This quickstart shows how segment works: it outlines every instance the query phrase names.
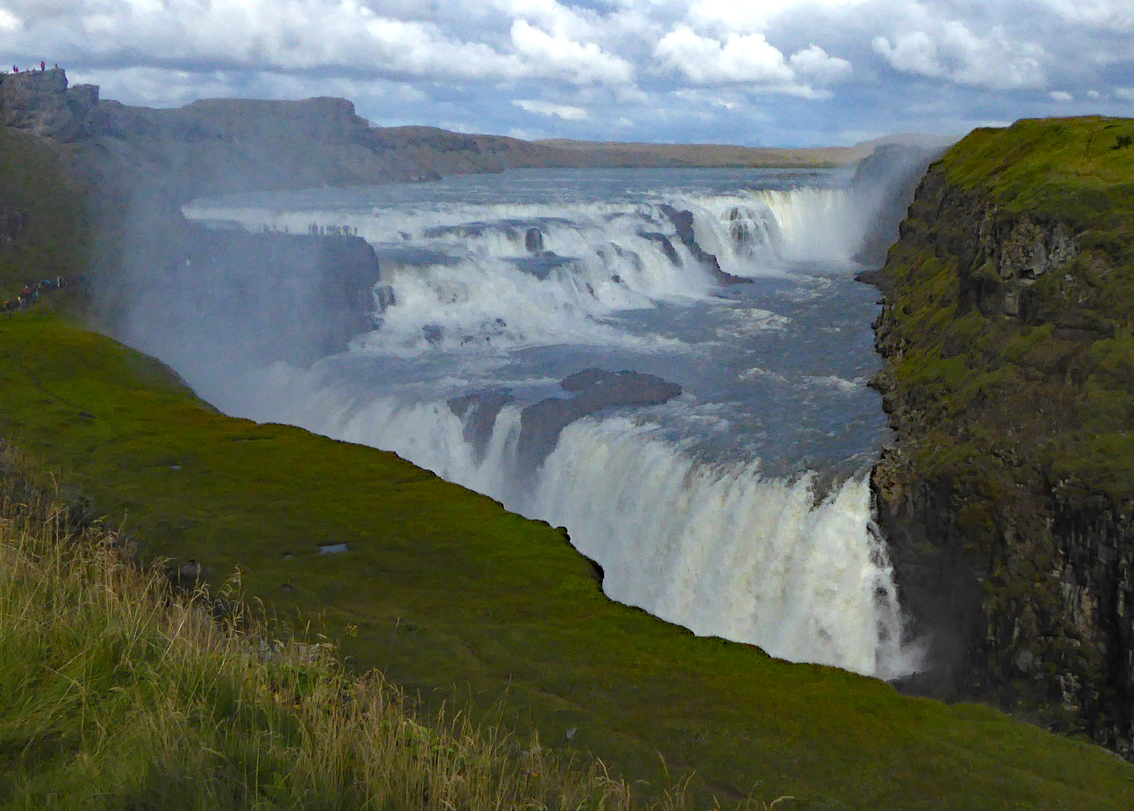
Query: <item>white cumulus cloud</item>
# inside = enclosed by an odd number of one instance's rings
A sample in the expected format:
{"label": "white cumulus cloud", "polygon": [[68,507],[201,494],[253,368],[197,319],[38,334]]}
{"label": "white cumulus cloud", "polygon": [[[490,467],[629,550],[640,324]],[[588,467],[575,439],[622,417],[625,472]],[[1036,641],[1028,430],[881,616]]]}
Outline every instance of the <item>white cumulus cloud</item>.
{"label": "white cumulus cloud", "polygon": [[748,33],[765,32],[771,22],[779,18],[810,14],[818,10],[830,11],[837,14],[855,6],[862,5],[867,0],[760,0],[756,2],[738,2],[734,0],[698,0],[691,4],[686,19],[694,28],[723,32]]}
{"label": "white cumulus cloud", "polygon": [[893,68],[899,71],[952,81],[959,84],[1000,89],[1039,87],[1045,83],[1046,75],[1043,65],[1044,53],[1043,48],[1032,42],[1014,40],[1001,26],[994,26],[985,34],[976,34],[964,21],[948,20],[935,25],[929,30],[902,31],[893,36],[876,36],[872,43],[874,51],[886,59]]}
{"label": "white cumulus cloud", "polygon": [[512,101],[515,105],[528,112],[545,116],[556,117],[570,121],[580,121],[589,118],[589,113],[580,107],[558,104],[537,100],[520,99]]}
{"label": "white cumulus cloud", "polygon": [[800,74],[824,85],[836,83],[848,79],[852,72],[852,66],[849,61],[828,55],[824,49],[812,43],[808,48],[798,51],[790,57],[789,62],[792,68]]}
{"label": "white cumulus cloud", "polygon": [[657,44],[654,55],[660,64],[682,75],[694,85],[741,85],[756,91],[776,92],[809,97],[821,96],[824,92],[816,88],[846,79],[852,72],[852,65],[846,60],[828,55],[824,49],[812,44],[787,58],[760,33],[743,35],[731,34],[723,41],[700,35],[687,26],[681,26],[666,34]]}
{"label": "white cumulus cloud", "polygon": [[[346,94],[357,101],[361,113],[377,121],[413,121],[501,132],[539,122],[581,136],[798,143],[892,131],[959,131],[988,119],[1044,115],[1065,95],[1107,115],[1129,115],[1134,76],[1134,0],[524,0],[36,0],[0,0],[0,35],[9,64],[60,63],[75,81],[98,79],[107,98],[165,106],[212,95],[253,95],[277,98]],[[633,131],[621,129],[620,118],[635,122]]]}
{"label": "white cumulus cloud", "polygon": [[731,34],[724,43],[710,37],[702,37],[688,27],[682,26],[666,34],[657,44],[655,54],[659,61],[675,69],[693,82],[699,84],[732,83],[748,83],[760,85],[787,85],[795,78],[782,53],[767,42],[762,34],[739,35]]}
{"label": "white cumulus cloud", "polygon": [[1086,24],[1097,28],[1129,32],[1134,30],[1134,5],[1128,0],[1043,0],[1043,4],[1065,19],[1073,22]]}
{"label": "white cumulus cloud", "polygon": [[601,48],[593,43],[582,43],[563,37],[555,36],[535,27],[523,20],[517,20],[512,24],[511,37],[516,53],[526,58],[536,74],[547,78],[558,79],[580,85],[591,84],[628,84],[633,82],[634,72],[630,63],[620,57],[605,53]]}

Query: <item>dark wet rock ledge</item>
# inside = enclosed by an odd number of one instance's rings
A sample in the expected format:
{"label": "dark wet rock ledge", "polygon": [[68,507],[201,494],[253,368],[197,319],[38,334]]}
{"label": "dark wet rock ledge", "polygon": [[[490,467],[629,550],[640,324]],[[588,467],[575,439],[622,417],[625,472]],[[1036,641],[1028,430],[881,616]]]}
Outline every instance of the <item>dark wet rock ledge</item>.
{"label": "dark wet rock ledge", "polygon": [[[521,469],[532,471],[554,450],[563,429],[576,420],[610,409],[622,407],[644,407],[664,404],[682,393],[682,386],[653,375],[627,370],[614,372],[595,368],[588,368],[567,376],[559,382],[565,396],[547,398],[522,408],[518,455]],[[473,444],[479,458],[483,459],[500,409],[516,401],[512,393],[501,389],[492,389],[460,396],[449,401],[450,410],[463,420],[465,439]]]}
{"label": "dark wet rock ledge", "polygon": [[680,395],[682,391],[681,386],[652,375],[631,371],[611,372],[591,367],[571,375],[559,382],[563,390],[573,395],[567,398],[548,398],[526,408],[522,411],[519,450],[521,464],[532,467],[539,464],[554,449],[561,431],[569,424],[581,418],[613,407],[660,405]]}

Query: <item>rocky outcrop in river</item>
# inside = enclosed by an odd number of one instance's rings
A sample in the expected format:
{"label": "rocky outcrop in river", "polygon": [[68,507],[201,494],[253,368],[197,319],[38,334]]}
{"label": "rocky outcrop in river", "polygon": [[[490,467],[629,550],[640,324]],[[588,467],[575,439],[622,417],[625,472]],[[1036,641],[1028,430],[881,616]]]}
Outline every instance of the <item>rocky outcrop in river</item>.
{"label": "rocky outcrop in river", "polygon": [[903,604],[913,617],[912,631],[930,642],[930,669],[904,686],[941,697],[986,699],[1059,731],[1081,734],[1134,758],[1134,449],[1130,437],[1134,372],[1134,199],[1128,194],[1134,166],[1120,136],[1134,130],[1134,122],[1102,119],[1020,122],[1005,131],[976,131],[929,168],[878,281],[888,295],[875,332],[886,366],[875,380],[898,438],[874,470],[872,482],[880,525],[889,539]]}
{"label": "rocky outcrop in river", "polygon": [[[550,397],[522,408],[517,451],[520,468],[529,472],[535,470],[555,448],[562,430],[579,419],[610,409],[660,405],[682,394],[682,386],[653,375],[626,370],[615,372],[594,368],[588,368],[567,376],[559,382],[564,396]],[[514,396],[506,390],[494,389],[453,398],[449,403],[451,411],[462,419],[464,438],[473,444],[480,462],[484,457],[497,416],[502,408],[515,402]]]}
{"label": "rocky outcrop in river", "polygon": [[547,398],[522,410],[518,452],[521,466],[525,469],[534,469],[556,446],[560,432],[569,424],[586,416],[615,407],[660,405],[682,394],[681,386],[653,375],[631,371],[613,372],[592,368],[572,374],[560,381],[561,388],[571,396],[563,398]]}

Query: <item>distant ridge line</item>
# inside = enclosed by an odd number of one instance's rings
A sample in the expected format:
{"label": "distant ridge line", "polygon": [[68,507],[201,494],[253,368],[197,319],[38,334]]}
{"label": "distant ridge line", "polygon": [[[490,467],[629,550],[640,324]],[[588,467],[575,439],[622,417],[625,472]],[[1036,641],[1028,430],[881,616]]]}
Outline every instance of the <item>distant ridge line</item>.
{"label": "distant ridge line", "polygon": [[638,164],[654,161],[662,164],[695,167],[801,167],[850,166],[870,154],[874,150],[875,144],[843,147],[786,148],[776,147],[751,147],[722,144],[665,144],[582,141],[566,139],[545,139],[532,142],[539,145],[567,152],[587,153],[592,156],[601,155],[615,163]]}

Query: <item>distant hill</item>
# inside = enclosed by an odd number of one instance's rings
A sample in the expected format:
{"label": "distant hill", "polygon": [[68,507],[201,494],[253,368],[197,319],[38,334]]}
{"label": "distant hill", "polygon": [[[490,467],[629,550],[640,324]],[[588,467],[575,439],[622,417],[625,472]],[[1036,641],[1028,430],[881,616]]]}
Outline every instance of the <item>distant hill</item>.
{"label": "distant hill", "polygon": [[729,167],[818,167],[851,165],[870,154],[874,146],[830,147],[798,149],[766,147],[750,147],[716,144],[661,144],[577,141],[561,139],[537,141],[536,144],[574,155],[579,164],[629,167],[658,166],[720,168]]}
{"label": "distant hill", "polygon": [[581,141],[565,139],[546,139],[534,143],[575,155],[580,163],[593,160],[593,165],[616,166],[670,166],[716,168],[735,167],[810,167],[847,166],[855,164],[869,156],[879,147],[896,145],[935,151],[955,141],[956,137],[903,134],[883,137],[849,146],[806,148],[752,147],[723,144],[663,144]]}
{"label": "distant hill", "polygon": [[711,144],[674,145],[556,140],[531,142],[505,136],[457,133],[427,126],[371,127],[346,99],[325,98],[289,101],[230,99],[201,100],[173,110],[136,107],[101,99],[97,86],[70,86],[62,69],[0,76],[0,115],[6,126],[50,139],[63,147],[78,171],[121,205],[141,193],[148,207],[156,197],[179,205],[198,196],[250,190],[357,185],[436,179],[444,175],[497,172],[512,168],[631,167],[813,167],[850,165],[869,155],[877,144],[811,149],[754,148]]}

